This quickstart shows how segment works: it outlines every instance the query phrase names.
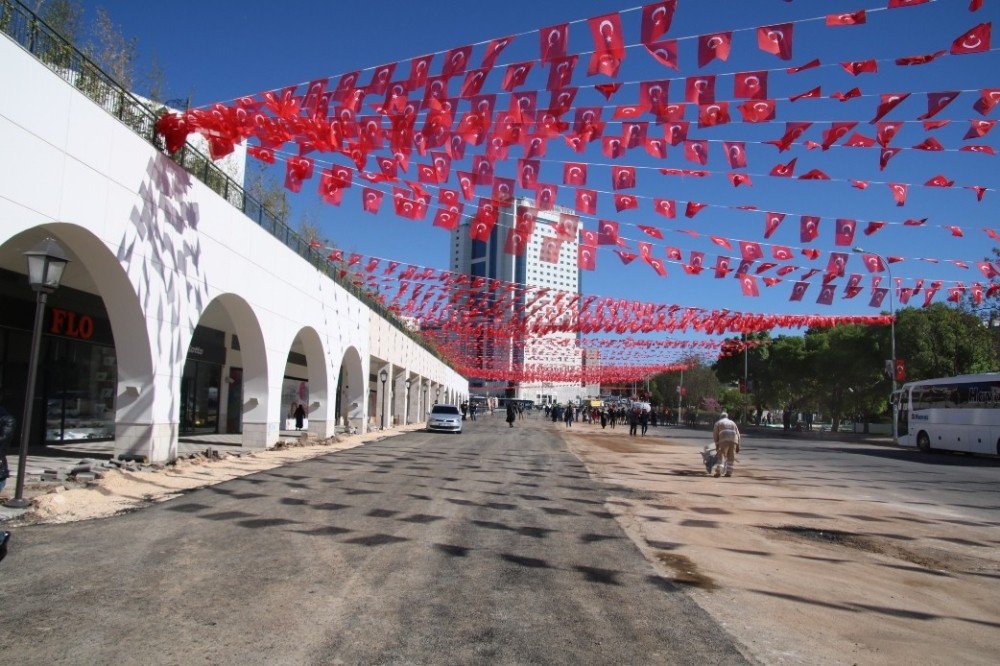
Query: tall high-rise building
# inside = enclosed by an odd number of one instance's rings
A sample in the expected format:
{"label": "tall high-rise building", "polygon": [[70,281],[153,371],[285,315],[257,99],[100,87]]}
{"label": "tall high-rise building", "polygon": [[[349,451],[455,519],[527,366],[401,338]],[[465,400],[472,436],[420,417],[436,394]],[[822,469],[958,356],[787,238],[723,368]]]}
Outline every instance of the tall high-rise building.
{"label": "tall high-rise building", "polygon": [[[574,228],[571,236],[562,234],[557,253],[543,253],[543,244],[556,236],[561,214],[576,216],[574,211],[559,207],[546,211],[538,211],[530,199],[517,199],[509,206],[502,209],[488,241],[473,240],[470,235],[470,227],[476,220],[467,218],[451,233],[451,271],[476,277],[498,280],[531,288],[545,288],[566,293],[562,300],[567,302],[580,293],[581,278],[577,260],[580,231]],[[482,368],[508,368],[512,377],[519,377],[524,370],[565,370],[578,377],[585,364],[577,333],[555,332],[543,335],[499,337],[487,336],[465,341],[465,357],[479,359]],[[573,401],[598,393],[598,386],[581,386],[581,381],[483,382],[472,379],[471,389],[502,396],[534,401],[538,404]],[[508,234],[514,229],[519,208],[528,208],[537,216],[528,241],[520,247],[508,247]],[[599,363],[599,352],[591,349],[586,355],[586,364],[591,370]],[[542,316],[550,319],[556,313],[529,315],[525,328],[530,329],[533,317]],[[567,307],[559,316],[575,319],[576,311]],[[523,250],[518,254],[507,249]]]}

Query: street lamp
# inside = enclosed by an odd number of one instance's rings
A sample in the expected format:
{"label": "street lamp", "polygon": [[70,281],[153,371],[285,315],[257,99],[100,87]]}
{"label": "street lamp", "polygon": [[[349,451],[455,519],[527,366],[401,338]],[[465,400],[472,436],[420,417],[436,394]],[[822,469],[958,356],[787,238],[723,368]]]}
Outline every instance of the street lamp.
{"label": "street lamp", "polygon": [[386,429],[386,416],[385,412],[386,396],[386,383],[388,378],[388,374],[387,370],[383,368],[379,373],[379,377],[382,384],[382,403],[381,407],[382,415],[382,429]]}
{"label": "street lamp", "polygon": [[36,293],[36,307],[30,351],[26,392],[21,431],[21,442],[18,461],[18,471],[14,497],[5,504],[12,508],[26,508],[28,503],[23,496],[27,451],[30,435],[31,418],[33,398],[36,380],[42,322],[48,294],[53,293],[59,286],[63,272],[69,260],[60,246],[52,238],[48,238],[24,254],[27,260],[29,284]]}
{"label": "street lamp", "polygon": [[[866,252],[863,248],[855,247],[851,250],[856,253],[867,253],[879,258],[881,264],[885,269],[888,274],[889,280],[889,285],[888,292],[890,304],[891,360],[891,371],[892,391],[893,395],[897,389],[896,370],[896,347],[895,328],[894,301],[893,297],[894,285],[893,279],[889,262],[880,254],[873,252]],[[893,443],[897,440],[898,433],[897,414],[898,405],[890,400],[892,411],[892,431]]]}
{"label": "street lamp", "polygon": [[406,398],[404,408],[404,424],[408,424],[409,408],[409,395],[412,382],[410,378],[407,378],[404,382],[406,393]]}

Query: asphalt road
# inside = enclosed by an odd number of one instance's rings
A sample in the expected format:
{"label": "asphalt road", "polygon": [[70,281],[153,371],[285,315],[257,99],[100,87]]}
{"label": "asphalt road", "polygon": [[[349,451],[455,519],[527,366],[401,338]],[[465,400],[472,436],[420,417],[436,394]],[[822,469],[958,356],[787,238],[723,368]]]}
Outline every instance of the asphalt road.
{"label": "asphalt road", "polygon": [[[816,486],[817,490],[836,488],[856,498],[903,506],[919,507],[923,510],[978,520],[996,520],[1000,505],[1000,458],[993,456],[974,456],[960,453],[938,452],[923,453],[919,450],[865,443],[847,434],[839,441],[810,438],[809,434],[784,436],[778,433],[748,431],[744,436],[737,466],[751,464],[773,475],[794,478],[799,484]],[[712,440],[709,431],[668,427],[650,429],[649,434],[655,437],[667,437],[699,449]]]}
{"label": "asphalt road", "polygon": [[528,420],[511,429],[498,418],[471,423],[463,436],[414,432],[189,493],[178,499],[106,520],[17,529],[10,556],[0,566],[0,655],[9,663],[107,663],[588,664],[743,663],[729,636],[679,589],[658,576],[602,505],[611,490],[590,479],[584,467],[566,450],[557,431]]}

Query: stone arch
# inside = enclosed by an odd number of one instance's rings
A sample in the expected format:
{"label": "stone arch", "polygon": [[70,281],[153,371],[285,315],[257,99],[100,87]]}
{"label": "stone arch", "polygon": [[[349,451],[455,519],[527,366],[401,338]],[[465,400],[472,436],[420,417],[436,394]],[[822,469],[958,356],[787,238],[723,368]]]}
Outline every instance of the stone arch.
{"label": "stone arch", "polygon": [[352,429],[356,428],[358,433],[364,433],[367,420],[367,405],[368,382],[361,355],[355,347],[351,346],[346,349],[342,358],[338,380],[337,395],[337,421]]}
{"label": "stone arch", "polygon": [[[335,408],[326,363],[326,353],[320,335],[314,328],[308,326],[301,329],[292,341],[285,367],[284,377],[288,377],[293,370],[300,371],[296,366],[301,367],[300,362],[304,360],[308,394],[305,408],[309,432],[321,438],[325,438],[334,434],[335,416]],[[282,415],[287,414],[289,405],[285,405],[284,392],[281,407]]]}
{"label": "stone arch", "polygon": [[[158,449],[168,450],[172,443],[171,433],[157,428],[151,346],[145,317],[136,288],[118,259],[105,243],[88,229],[72,223],[56,222],[33,227],[4,240],[0,248],[0,269],[26,275],[26,264],[22,253],[48,237],[55,238],[70,259],[59,289],[49,297],[46,312],[47,332],[53,332],[52,309],[74,294],[98,296],[106,316],[114,350],[114,365],[94,372],[104,377],[91,388],[97,393],[86,400],[94,406],[110,407],[113,412],[113,434],[117,451],[153,457]],[[15,280],[15,297],[22,289],[33,304],[35,297],[25,278]],[[40,417],[39,425],[45,425],[40,409],[34,409],[32,418]],[[33,432],[44,440],[44,428],[33,426]],[[64,337],[73,338],[73,330],[59,329]]]}
{"label": "stone arch", "polygon": [[[248,302],[239,295],[227,293],[214,297],[199,314],[194,328],[188,336],[188,345],[179,386],[179,410],[176,415],[183,438],[228,432],[232,422],[239,422],[240,444],[252,448],[265,448],[277,440],[277,424],[269,427],[269,382],[265,342],[259,319]],[[240,398],[229,404],[232,393],[238,389]],[[223,425],[221,418],[225,410],[227,424]],[[230,414],[229,409],[239,410],[238,416]],[[238,380],[233,380],[234,370],[238,370]],[[223,410],[223,400],[228,409]]]}

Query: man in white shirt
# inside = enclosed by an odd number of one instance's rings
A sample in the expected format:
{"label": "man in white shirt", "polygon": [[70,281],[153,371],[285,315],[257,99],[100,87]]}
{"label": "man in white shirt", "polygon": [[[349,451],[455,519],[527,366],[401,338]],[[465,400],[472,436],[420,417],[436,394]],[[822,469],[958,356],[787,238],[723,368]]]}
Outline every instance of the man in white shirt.
{"label": "man in white shirt", "polygon": [[725,477],[731,477],[734,464],[735,454],[738,449],[740,440],[740,434],[737,424],[729,418],[727,412],[722,412],[719,419],[715,424],[713,430],[713,438],[717,453],[717,461],[713,477],[719,477],[721,472]]}

